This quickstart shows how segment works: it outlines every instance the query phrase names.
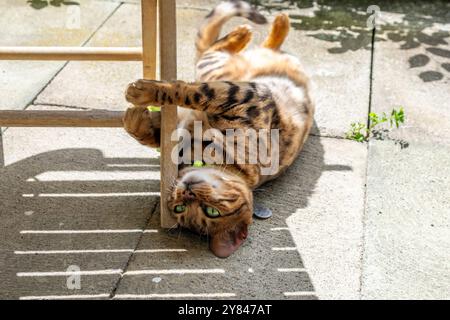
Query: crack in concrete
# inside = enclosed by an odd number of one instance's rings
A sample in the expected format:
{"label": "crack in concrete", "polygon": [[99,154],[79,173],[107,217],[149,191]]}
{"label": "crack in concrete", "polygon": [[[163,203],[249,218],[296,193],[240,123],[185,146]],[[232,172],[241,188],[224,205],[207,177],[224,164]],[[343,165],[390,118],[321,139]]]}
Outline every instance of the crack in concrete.
{"label": "crack in concrete", "polygon": [[[67,106],[49,103],[34,103],[39,96],[53,81],[61,72],[71,61],[66,61],[59,70],[56,71],[56,72],[34,97],[30,100],[22,110],[23,111],[27,110],[30,106],[37,105],[42,105],[62,107],[73,108],[85,110],[89,110],[88,108],[82,109],[84,107]],[[117,11],[121,7],[123,3],[118,3],[118,4],[105,19],[92,33],[81,45],[80,47],[86,46],[89,42],[96,34],[106,23]],[[4,163],[3,148],[0,151],[0,167],[2,167]],[[2,132],[3,135],[9,128],[5,127]],[[0,142],[0,148],[2,145],[1,140]],[[2,139],[0,133],[0,140]]]}
{"label": "crack in concrete", "polygon": [[46,106],[51,107],[64,108],[80,110],[86,111],[93,110],[92,108],[83,107],[77,106],[68,105],[51,103],[35,103],[30,106]]}
{"label": "crack in concrete", "polygon": [[127,272],[133,258],[136,251],[139,247],[143,237],[145,233],[144,231],[150,222],[151,219],[156,211],[157,207],[160,205],[160,201],[158,200],[153,207],[150,213],[150,214],[146,220],[144,225],[142,228],[143,231],[141,233],[134,248],[132,253],[130,254],[128,259],[121,273],[119,278],[113,287],[110,294],[109,299],[113,299],[114,298],[123,278],[123,275]]}
{"label": "crack in concrete", "polygon": [[[61,72],[71,61],[66,61],[63,65],[49,80],[42,88],[25,107],[23,110],[25,110],[31,106],[35,104],[35,102],[38,97],[53,81]],[[117,11],[122,5],[122,3],[118,3],[117,5],[111,12],[104,20],[92,33],[81,45],[80,47],[85,47],[96,34]]]}
{"label": "crack in concrete", "polygon": [[373,73],[374,63],[375,45],[376,29],[375,27],[372,31],[371,52],[370,68],[369,81],[369,98],[368,109],[367,124],[367,128],[369,128],[370,124],[370,119],[369,114],[371,113],[372,107],[372,103],[373,83]]}
{"label": "crack in concrete", "polygon": [[[348,139],[342,136],[327,134],[322,134],[310,133],[309,136],[317,137],[322,138],[327,138],[334,139],[343,140],[354,141],[352,140]],[[358,143],[360,143],[359,141]]]}

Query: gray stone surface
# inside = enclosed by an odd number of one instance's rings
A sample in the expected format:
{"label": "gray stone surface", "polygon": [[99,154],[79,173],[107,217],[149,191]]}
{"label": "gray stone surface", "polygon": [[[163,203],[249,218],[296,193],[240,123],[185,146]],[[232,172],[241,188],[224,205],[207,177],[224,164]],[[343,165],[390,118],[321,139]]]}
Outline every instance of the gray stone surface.
{"label": "gray stone surface", "polygon": [[[280,183],[274,181],[273,188],[268,190],[268,194],[261,192],[261,199],[265,198],[275,209],[278,204],[285,211],[293,213],[285,219],[310,276],[318,297],[322,299],[358,299],[360,294],[361,258],[363,242],[363,225],[362,221],[364,210],[365,177],[367,150],[365,145],[344,140],[324,138],[319,139],[311,137],[310,143],[302,155],[298,165],[294,167],[290,174],[281,179]],[[317,175],[318,177],[315,187],[311,188],[312,182]],[[305,202],[305,194],[310,194],[309,199]]]}
{"label": "gray stone surface", "polygon": [[[90,0],[83,1],[81,8],[81,21],[80,28],[68,29],[67,24],[69,13],[66,6],[58,7],[49,7],[39,10],[33,9],[24,1],[7,0],[0,3],[0,27],[2,34],[0,41],[0,46],[78,46],[84,43],[118,5],[117,3],[101,2]],[[50,80],[65,64],[61,61],[0,61],[0,84],[3,92],[0,98],[0,109],[22,109],[27,106],[46,85]]]}
{"label": "gray stone surface", "polygon": [[[198,294],[202,297],[245,298],[332,299],[407,298],[449,298],[449,174],[449,123],[448,100],[449,29],[447,4],[422,4],[419,11],[412,2],[384,4],[383,25],[378,29],[373,72],[372,112],[390,111],[393,107],[404,106],[407,119],[405,127],[392,133],[391,138],[407,140],[411,145],[403,150],[391,140],[370,142],[369,146],[341,139],[352,121],[366,121],[369,102],[371,37],[366,28],[365,8],[357,2],[352,10],[339,3],[302,9],[272,1],[271,20],[281,7],[291,14],[293,29],[285,48],[300,56],[316,86],[317,116],[313,133],[300,157],[282,177],[258,189],[255,193],[257,202],[272,209],[274,216],[266,221],[257,220],[251,228],[249,239],[237,253],[225,260],[218,259],[208,250],[206,240],[185,231],[160,229],[158,204],[159,178],[158,153],[141,146],[119,129],[56,129],[8,128],[4,134],[4,167],[0,169],[0,235],[0,298],[48,296],[86,295],[90,298],[117,298],[173,298],[180,294]],[[71,62],[52,80],[62,63],[1,62],[0,86],[2,90],[1,108],[23,108],[50,82],[31,109],[61,108],[54,105],[123,110],[126,106],[123,96],[124,85],[142,75],[138,62]],[[83,30],[68,31],[51,23],[62,24],[67,7],[36,10],[10,0],[0,6],[0,25],[5,32],[0,45],[80,45],[90,37],[89,46],[140,46],[140,10],[138,0],[120,1],[95,0],[82,2]],[[178,0],[178,78],[193,80],[194,36],[202,18],[218,0]],[[64,272],[72,264],[84,271],[98,271],[95,275],[81,275],[81,290],[68,290],[65,277],[34,272]],[[110,230],[102,233],[30,233],[29,230],[95,230]],[[264,38],[267,28],[255,26],[255,44]],[[236,19],[226,27],[225,32],[246,20]],[[98,31],[93,31],[119,6]],[[22,17],[19,30],[15,17]]]}
{"label": "gray stone surface", "polygon": [[[385,20],[378,33],[379,40],[375,46],[373,97],[372,110],[378,113],[389,112],[394,107],[404,106],[407,125],[391,134],[392,139],[401,139],[409,142],[409,147],[403,150],[393,141],[372,141],[369,147],[365,247],[362,284],[362,297],[381,299],[449,299],[450,265],[449,189],[450,177],[449,172],[450,90],[450,74],[443,66],[450,61],[450,54],[448,25],[442,24],[448,17],[448,10],[435,6],[423,6],[422,15],[418,15],[408,26],[400,22],[408,19],[403,14],[416,15],[417,7],[385,15]],[[396,25],[392,27],[393,21],[400,21]]]}
{"label": "gray stone surface", "polygon": [[362,299],[448,299],[450,283],[450,232],[449,225],[450,209],[449,175],[447,169],[450,165],[449,146],[437,143],[431,144],[415,142],[409,148],[402,150],[390,141],[384,142],[376,141],[370,146],[367,188],[367,209],[365,223],[365,247],[362,284]]}
{"label": "gray stone surface", "polygon": [[[450,83],[450,71],[444,68],[445,64],[450,64],[450,26],[436,23],[431,26],[420,28],[414,24],[409,28],[400,26],[386,30],[390,24],[381,28],[377,37],[380,41],[376,42],[374,61],[373,104],[372,110],[379,113],[384,112],[389,113],[393,108],[404,107],[407,119],[406,125],[402,128],[393,132],[392,137],[399,139],[404,138],[411,142],[450,142],[450,95],[449,91]],[[407,42],[406,34],[416,41],[414,45]],[[439,21],[439,17],[431,16],[434,20]],[[420,19],[416,24],[425,24]],[[419,28],[418,32],[413,28]]]}

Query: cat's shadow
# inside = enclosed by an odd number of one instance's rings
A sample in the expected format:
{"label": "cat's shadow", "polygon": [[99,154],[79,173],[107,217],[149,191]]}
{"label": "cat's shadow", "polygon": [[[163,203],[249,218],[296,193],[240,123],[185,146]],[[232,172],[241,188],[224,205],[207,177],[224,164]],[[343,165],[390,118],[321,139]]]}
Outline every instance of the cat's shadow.
{"label": "cat's shadow", "polygon": [[[186,230],[174,229],[156,236],[167,239],[169,235],[172,247],[181,246],[190,252],[188,257],[178,255],[166,256],[162,261],[149,261],[141,256],[136,256],[134,262],[142,268],[147,267],[154,268],[164,266],[191,268],[197,268],[203,266],[210,268],[222,268],[226,270],[224,277],[210,276],[190,279],[194,283],[201,285],[205,282],[210,288],[233,292],[242,297],[265,299],[315,299],[314,288],[291,233],[287,221],[297,210],[308,208],[310,199],[323,172],[330,171],[353,170],[349,166],[325,164],[324,156],[325,150],[320,136],[310,136],[307,141],[299,157],[285,173],[276,179],[263,185],[254,192],[255,202],[259,205],[269,208],[273,211],[273,215],[270,219],[262,220],[255,219],[250,229],[250,235],[246,242],[240,249],[227,259],[217,259],[208,249],[208,240]],[[144,237],[140,249],[144,249],[155,245],[155,238]],[[157,213],[150,221],[148,228],[156,228],[159,223],[159,217]],[[140,290],[148,290],[147,285],[141,285]],[[315,123],[313,132],[319,132]]]}
{"label": "cat's shadow", "polygon": [[[324,148],[320,137],[310,136],[300,156],[290,168],[279,178],[260,187],[255,193],[256,202],[273,210],[273,217],[267,220],[255,220],[250,230],[250,237],[238,251],[227,259],[216,258],[208,249],[207,239],[181,229],[165,230],[160,228],[158,197],[154,195],[141,196],[147,193],[157,193],[159,189],[159,180],[122,180],[114,179],[81,181],[77,180],[39,179],[40,175],[49,172],[86,172],[139,171],[158,170],[158,159],[133,158],[105,158],[98,149],[67,149],[43,153],[0,168],[1,230],[0,260],[3,264],[0,281],[11,286],[18,281],[16,273],[21,271],[42,269],[41,263],[52,271],[63,271],[71,264],[79,263],[82,270],[91,269],[105,270],[117,268],[125,270],[213,270],[198,273],[174,274],[161,274],[158,281],[149,281],[149,275],[124,276],[112,275],[111,282],[102,289],[112,291],[120,282],[116,293],[167,294],[184,292],[231,293],[236,297],[272,299],[289,298],[315,299],[314,289],[286,222],[298,209],[306,208],[323,170],[351,170],[347,167],[327,166],[324,162]],[[7,298],[16,298],[21,295],[68,294],[65,278],[51,277],[45,279],[47,289],[43,292],[42,279],[20,278],[20,289],[1,294]],[[82,235],[72,234],[46,235],[22,234],[22,230],[38,230],[55,228],[80,230],[101,229],[159,230],[147,233]],[[137,247],[137,252],[84,254],[16,255],[15,251],[74,249],[113,248]],[[96,277],[88,277],[91,293],[105,286],[104,279],[100,283]],[[102,197],[112,193],[113,197]]]}

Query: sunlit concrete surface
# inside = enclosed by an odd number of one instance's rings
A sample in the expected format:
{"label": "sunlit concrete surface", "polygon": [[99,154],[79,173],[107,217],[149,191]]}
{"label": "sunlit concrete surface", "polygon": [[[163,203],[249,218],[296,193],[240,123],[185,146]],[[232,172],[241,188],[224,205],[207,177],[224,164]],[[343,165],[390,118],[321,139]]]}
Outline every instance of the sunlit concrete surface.
{"label": "sunlit concrete surface", "polygon": [[[254,199],[274,212],[273,218],[265,221],[256,220],[244,245],[228,259],[218,259],[208,249],[207,239],[179,229],[164,230],[159,227],[159,153],[138,144],[121,129],[3,128],[0,179],[0,298],[21,299],[359,299],[450,298],[449,162],[450,100],[450,9],[446,3],[436,1],[423,7],[408,1],[397,4],[381,1],[381,23],[375,33],[368,29],[365,3],[355,1],[354,8],[334,3],[297,6],[277,1],[262,1],[261,9],[271,20],[281,10],[289,13],[293,28],[284,49],[299,56],[312,79],[317,111],[313,130],[299,158],[282,177],[257,189]],[[127,106],[123,94],[126,84],[142,76],[139,62],[30,62],[0,61],[0,109],[64,110],[105,109],[124,110]],[[81,28],[67,29],[68,6],[35,8],[25,3],[9,0],[0,4],[1,45],[132,46],[140,46],[140,6],[137,0],[120,1],[100,0],[80,1]],[[189,81],[194,79],[194,37],[202,19],[218,0],[179,0],[178,5],[178,78]],[[344,139],[351,122],[366,122],[369,112],[386,112],[404,106],[407,119],[404,127],[392,133],[391,139],[361,143]],[[254,45],[263,40],[268,26],[254,26]],[[225,32],[246,21],[238,17],[227,25]],[[401,149],[399,141],[408,141],[408,148]]]}

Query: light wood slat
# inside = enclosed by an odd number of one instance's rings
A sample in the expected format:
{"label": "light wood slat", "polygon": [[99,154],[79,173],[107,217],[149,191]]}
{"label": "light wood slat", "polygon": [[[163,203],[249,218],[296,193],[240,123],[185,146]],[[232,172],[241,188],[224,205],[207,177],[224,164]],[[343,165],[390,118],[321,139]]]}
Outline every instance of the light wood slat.
{"label": "light wood slat", "polygon": [[[172,132],[176,131],[177,121],[177,106],[165,106],[161,109],[162,115],[161,142],[161,170],[162,174],[161,181],[161,226],[164,228],[171,228],[176,224],[176,220],[172,216],[167,205],[167,201],[169,189],[172,183],[178,174],[178,168],[171,158],[172,149],[176,146],[176,142],[171,141]],[[160,55],[160,72],[162,80],[173,80],[177,78],[177,58],[176,35],[176,5],[175,0],[158,0],[159,10],[159,19],[160,23],[159,27]]]}
{"label": "light wood slat", "polygon": [[53,60],[76,61],[142,61],[142,48],[138,47],[0,47],[0,60]]}
{"label": "light wood slat", "polygon": [[157,48],[157,0],[142,0],[142,5],[141,9],[142,15],[142,35],[143,57],[143,75],[145,79],[156,79]]}
{"label": "light wood slat", "polygon": [[97,110],[87,111],[35,111],[33,110],[27,111],[4,110],[0,112],[0,127],[123,127],[122,117],[124,113],[121,111]]}

